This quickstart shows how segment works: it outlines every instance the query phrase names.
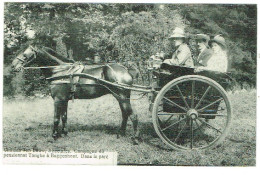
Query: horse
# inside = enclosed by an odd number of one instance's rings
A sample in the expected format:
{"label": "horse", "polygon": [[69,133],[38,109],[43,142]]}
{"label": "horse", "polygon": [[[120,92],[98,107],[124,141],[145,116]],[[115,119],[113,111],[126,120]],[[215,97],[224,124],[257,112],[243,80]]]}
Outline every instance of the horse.
{"label": "horse", "polygon": [[[126,128],[129,116],[133,124],[133,137],[132,137],[134,144],[138,144],[139,137],[138,124],[138,116],[134,111],[130,103],[130,90],[124,89],[109,85],[103,86],[95,80],[80,77],[78,80],[78,84],[75,89],[72,96],[70,83],[56,84],[52,82],[50,84],[51,96],[54,101],[54,119],[52,136],[55,140],[63,135],[68,135],[67,122],[67,115],[68,101],[74,99],[91,99],[100,97],[107,94],[112,94],[118,101],[122,114],[122,119],[121,126],[117,134],[117,137],[126,135]],[[43,74],[46,78],[59,75],[63,75],[73,67],[73,61],[58,54],[54,56],[53,49],[51,53],[49,48],[33,45],[29,45],[25,50],[16,56],[12,63],[14,70],[18,71],[33,64],[40,68]],[[82,73],[88,74],[97,78],[112,82],[116,82],[128,85],[133,85],[133,79],[125,67],[119,64],[115,63],[113,64],[101,65],[92,68],[87,65],[83,65]],[[60,120],[62,121],[62,127],[61,132],[58,131]]]}

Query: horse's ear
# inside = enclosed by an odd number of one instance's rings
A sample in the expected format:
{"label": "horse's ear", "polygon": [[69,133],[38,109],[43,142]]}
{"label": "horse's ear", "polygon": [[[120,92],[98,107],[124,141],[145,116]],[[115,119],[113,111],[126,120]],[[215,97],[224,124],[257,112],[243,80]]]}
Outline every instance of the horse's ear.
{"label": "horse's ear", "polygon": [[30,44],[29,46],[32,50],[37,51],[38,50],[37,46],[33,45]]}

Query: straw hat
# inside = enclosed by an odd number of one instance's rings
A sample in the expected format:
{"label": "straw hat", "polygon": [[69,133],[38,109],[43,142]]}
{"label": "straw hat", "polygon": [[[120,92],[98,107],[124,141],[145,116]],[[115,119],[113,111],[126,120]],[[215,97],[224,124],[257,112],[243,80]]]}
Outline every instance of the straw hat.
{"label": "straw hat", "polygon": [[173,31],[169,38],[169,39],[180,38],[186,38],[186,36],[183,29],[176,27]]}
{"label": "straw hat", "polygon": [[213,39],[209,41],[209,46],[212,47],[212,43],[216,43],[222,47],[224,49],[226,49],[226,45],[225,40],[221,35],[216,35]]}

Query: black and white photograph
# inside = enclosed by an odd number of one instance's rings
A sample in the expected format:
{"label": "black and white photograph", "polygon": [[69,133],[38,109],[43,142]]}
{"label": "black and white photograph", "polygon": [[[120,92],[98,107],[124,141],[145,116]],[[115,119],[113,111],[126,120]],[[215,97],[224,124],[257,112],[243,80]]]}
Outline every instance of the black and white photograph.
{"label": "black and white photograph", "polygon": [[63,164],[70,165],[173,166],[256,167],[256,159],[257,49],[257,4],[185,3],[149,3],[83,2],[7,2],[3,2],[3,42],[2,135],[2,156],[4,164]]}

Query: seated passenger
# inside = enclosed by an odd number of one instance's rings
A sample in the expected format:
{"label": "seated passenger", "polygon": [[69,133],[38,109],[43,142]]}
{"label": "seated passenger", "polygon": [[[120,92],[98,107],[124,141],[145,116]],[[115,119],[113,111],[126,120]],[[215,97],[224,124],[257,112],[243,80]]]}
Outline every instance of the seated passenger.
{"label": "seated passenger", "polygon": [[228,66],[228,60],[227,56],[225,39],[222,36],[218,35],[213,39],[209,41],[209,45],[212,49],[213,50],[213,54],[209,59],[206,66],[202,67],[203,66],[200,66],[194,71],[198,72],[202,70],[209,70],[221,72],[227,72]]}
{"label": "seated passenger", "polygon": [[195,64],[195,66],[207,66],[207,63],[210,58],[212,55],[213,54],[212,49],[208,48],[209,46],[208,47],[208,43],[210,39],[211,38],[207,35],[203,34],[198,34],[197,33],[195,41],[196,40],[199,52],[199,54]]}
{"label": "seated passenger", "polygon": [[189,67],[194,67],[193,61],[191,56],[191,52],[188,46],[185,41],[186,40],[186,36],[183,30],[179,28],[176,27],[172,34],[169,38],[172,44],[173,43],[176,48],[175,52],[173,54],[170,59],[165,59],[163,63],[165,63],[171,65],[175,65]]}

